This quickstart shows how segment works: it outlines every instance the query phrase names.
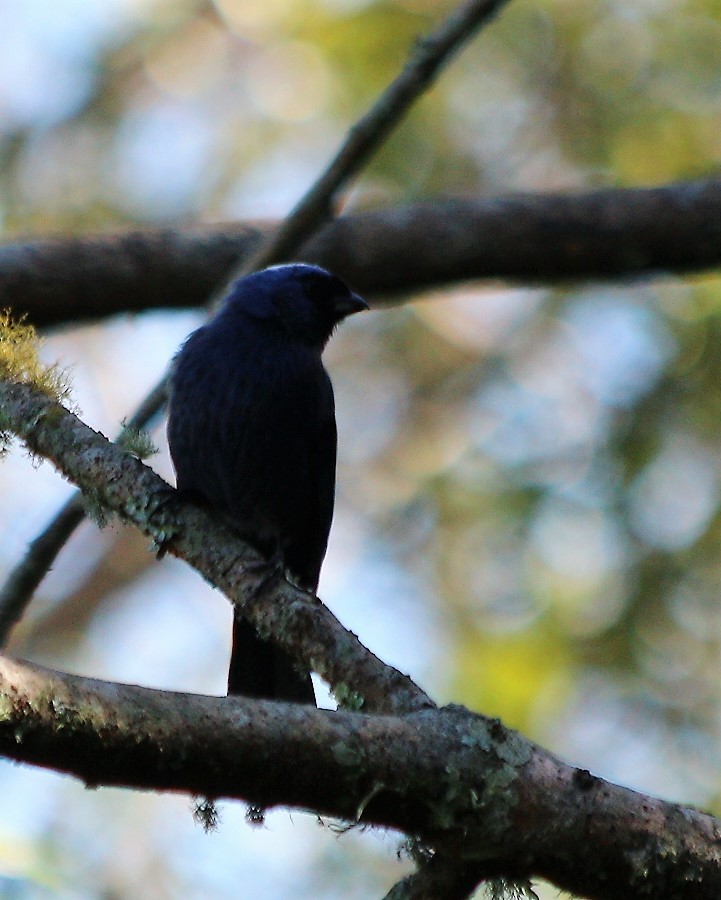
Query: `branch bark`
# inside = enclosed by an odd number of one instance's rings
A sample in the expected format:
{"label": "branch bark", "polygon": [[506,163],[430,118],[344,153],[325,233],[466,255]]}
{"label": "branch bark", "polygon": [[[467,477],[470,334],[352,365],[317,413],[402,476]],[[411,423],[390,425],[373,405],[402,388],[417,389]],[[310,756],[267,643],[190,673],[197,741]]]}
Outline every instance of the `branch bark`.
{"label": "branch bark", "polygon": [[0,380],[0,431],[9,431],[21,437],[30,451],[52,461],[59,471],[81,489],[87,502],[98,509],[112,511],[134,525],[164,549],[189,563],[238,606],[262,634],[270,634],[302,665],[318,673],[330,683],[340,703],[380,712],[402,712],[434,705],[431,700],[408,677],[381,662],[348,631],[317,598],[282,579],[261,592],[256,589],[265,577],[253,570],[262,559],[254,549],[233,535],[223,521],[205,510],[178,499],[175,490],[147,466],[94,431],[63,406],[31,386]]}
{"label": "branch bark", "polygon": [[499,878],[499,865],[494,862],[468,862],[462,863],[456,858],[446,856],[442,853],[436,852],[430,859],[419,867],[418,871],[404,878],[389,891],[383,900],[436,900],[441,897],[445,900],[464,900],[474,894],[477,887],[481,882]]}
{"label": "branch bark", "polygon": [[[500,723],[452,706],[441,710],[407,677],[379,661],[316,598],[284,582],[258,595],[252,565],[259,557],[208,513],[180,501],[168,502],[175,493],[143,463],[113,445],[63,407],[29,385],[0,381],[0,429],[19,434],[30,450],[49,459],[95,503],[112,510],[187,561],[230,597],[262,632],[269,634],[299,661],[325,676],[346,706],[378,715],[319,711],[309,707],[163,693],[51,673],[5,659],[0,662],[0,752],[12,758],[74,774],[88,783],[182,791],[214,797],[235,797],[263,807],[282,805],[396,829],[420,838],[445,858],[459,861],[451,882],[458,897],[473,878],[491,870],[513,879],[541,875],[561,887],[592,897],[716,898],[721,893],[721,824],[704,814],[633,793],[567,766]],[[446,865],[437,865],[406,886],[412,892],[450,874]]]}
{"label": "branch bark", "polygon": [[311,708],[173,695],[61,676],[5,661],[0,668],[0,751],[14,758],[71,772],[87,782],[194,792],[213,797],[240,797],[260,806],[286,805],[403,830],[471,868],[453,882],[458,887],[480,862],[498,864],[506,876],[542,875],[558,885],[592,897],[716,897],[721,889],[721,830],[711,817],[633,794],[564,765],[498,723],[453,707],[439,711],[410,679],[379,661],[313,597],[284,582],[265,594],[255,594],[257,576],[250,571],[258,556],[203,510],[167,499],[173,492],[148,466],[111,444],[54,401],[28,385],[0,382],[1,427],[20,435],[30,450],[48,458],[94,502],[108,507],[189,562],[243,608],[256,627],[274,636],[296,659],[322,673],[347,705],[382,714],[378,716],[320,712]]}
{"label": "branch bark", "polygon": [[440,858],[455,858],[461,871],[501,871],[508,879],[543,876],[562,888],[597,900],[654,897],[663,900],[711,900],[721,896],[721,823],[696,810],[682,808],[603,781],[563,763],[513,731],[461,707],[422,710],[402,716],[373,716],[250,700],[178,694],[69,676],[0,656],[0,752],[10,758],[72,774],[94,787],[100,785],[193,793],[214,798],[238,798],[266,809],[279,805],[410,833],[435,849]]}
{"label": "branch bark", "polygon": [[[608,189],[572,194],[531,194],[485,199],[445,199],[343,216],[324,227],[293,256],[331,268],[378,304],[397,302],[398,296],[473,279],[502,279],[525,282],[628,278],[706,271],[721,266],[721,179],[715,178],[648,188]],[[0,305],[26,314],[38,326],[87,321],[123,312],[202,306],[218,284],[225,281],[238,261],[253,255],[278,223],[259,222],[246,224],[140,231],[121,234],[33,240],[0,246]]]}

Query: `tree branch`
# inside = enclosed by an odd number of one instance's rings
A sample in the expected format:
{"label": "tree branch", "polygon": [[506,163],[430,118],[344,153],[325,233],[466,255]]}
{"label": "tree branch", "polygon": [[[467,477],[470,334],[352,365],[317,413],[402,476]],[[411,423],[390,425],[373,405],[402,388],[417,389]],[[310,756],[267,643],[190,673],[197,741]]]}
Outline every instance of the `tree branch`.
{"label": "tree branch", "polygon": [[461,707],[422,710],[402,717],[326,711],[298,705],[170,693],[64,675],[0,657],[0,752],[10,758],[72,774],[89,784],[184,792],[217,798],[238,798],[266,809],[280,805],[411,833],[434,849],[440,859],[454,857],[465,877],[475,864],[514,878],[542,876],[564,889],[589,898],[680,900],[713,900],[721,895],[721,823],[707,815],[617,787],[566,765],[513,731]]}
{"label": "tree branch", "polygon": [[[51,567],[62,549],[77,528],[85,518],[86,512],[82,495],[76,491],[55,515],[50,523],[30,544],[25,555],[13,569],[0,589],[0,647],[5,647],[12,629],[21,618],[35,591]],[[165,399],[164,379],[150,391],[136,411],[125,423],[121,433],[143,429],[149,420],[163,407]]]}
{"label": "tree branch", "polygon": [[[574,194],[530,194],[484,199],[445,199],[343,216],[327,225],[298,249],[296,257],[326,266],[348,280],[355,289],[374,298],[375,304],[396,302],[398,295],[468,280],[497,278],[526,282],[646,277],[659,274],[700,272],[721,266],[721,179],[715,178],[648,188],[606,189]],[[263,223],[140,231],[111,235],[33,240],[0,246],[0,306],[27,313],[32,322],[40,326],[86,321],[124,312],[202,306],[218,284],[224,283],[236,263],[255,254],[263,240],[277,228],[277,223]]]}
{"label": "tree branch", "polygon": [[42,580],[52,566],[60,550],[86,516],[81,494],[75,493],[58,512],[51,523],[30,543],[25,556],[13,570],[0,590],[0,647],[5,645],[12,629],[22,617],[29,601]]}
{"label": "tree branch", "polygon": [[362,118],[353,125],[335,156],[314,184],[308,189],[300,202],[272,235],[267,248],[261,247],[258,257],[241,264],[240,274],[288,259],[309,236],[332,214],[334,201],[341,189],[365,166],[377,149],[407,114],[414,102],[431,86],[442,69],[462,47],[508,0],[467,0],[455,10],[430,34],[418,40],[403,69]]}
{"label": "tree branch", "polygon": [[383,900],[436,900],[441,897],[445,900],[464,900],[474,894],[476,889],[481,882],[497,878],[499,874],[497,863],[461,862],[456,857],[448,857],[441,853],[436,852],[429,860],[420,865],[418,871],[404,878],[389,891]]}
{"label": "tree branch", "polygon": [[260,592],[256,589],[263,580],[252,567],[262,559],[253,548],[236,538],[222,521],[205,510],[178,499],[175,490],[147,466],[83,423],[78,417],[47,396],[29,385],[0,381],[0,431],[9,431],[20,436],[30,451],[51,460],[61,473],[81,489],[87,502],[101,510],[110,510],[135,526],[169,552],[189,563],[240,608],[261,634],[269,634],[300,663],[328,680],[339,702],[373,711],[401,712],[434,704],[409,678],[383,663],[349,633],[317,598],[283,580]]}
{"label": "tree branch", "polygon": [[[271,635],[298,661],[320,672],[349,705],[384,714],[380,716],[322,712],[309,707],[169,694],[63,676],[5,660],[0,663],[0,751],[9,757],[70,772],[93,784],[187,791],[213,797],[238,797],[263,807],[285,805],[400,830],[418,837],[459,866],[451,888],[458,897],[475,877],[494,870],[514,879],[539,874],[562,887],[593,897],[712,898],[721,890],[721,825],[703,814],[638,795],[568,767],[499,723],[456,708],[438,709],[410,679],[378,660],[315,598],[285,582],[260,595],[252,565],[259,557],[209,514],[180,501],[167,502],[175,494],[152,470],[93,431],[66,409],[28,385],[0,382],[0,429],[18,433],[31,451],[51,459],[93,502],[109,508],[184,559],[238,603],[260,631]],[[449,875],[440,863],[405,886],[413,892]]]}

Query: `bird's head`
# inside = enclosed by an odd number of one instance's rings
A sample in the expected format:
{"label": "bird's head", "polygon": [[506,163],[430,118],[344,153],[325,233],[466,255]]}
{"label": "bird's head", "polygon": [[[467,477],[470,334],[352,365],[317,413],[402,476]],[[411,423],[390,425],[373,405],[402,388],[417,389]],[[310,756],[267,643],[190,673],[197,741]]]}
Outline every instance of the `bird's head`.
{"label": "bird's head", "polygon": [[231,314],[237,310],[256,319],[276,322],[296,339],[322,350],[337,324],[349,315],[367,309],[369,305],[338,277],[318,266],[300,263],[269,267],[233,282],[224,307]]}

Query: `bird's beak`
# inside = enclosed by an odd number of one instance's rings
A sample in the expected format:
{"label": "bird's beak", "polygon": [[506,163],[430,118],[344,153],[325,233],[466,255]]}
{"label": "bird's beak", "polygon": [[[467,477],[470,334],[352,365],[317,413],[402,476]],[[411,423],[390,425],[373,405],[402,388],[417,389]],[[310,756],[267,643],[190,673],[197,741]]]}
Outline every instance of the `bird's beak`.
{"label": "bird's beak", "polygon": [[336,299],[335,304],[335,311],[339,320],[355,313],[370,309],[369,305],[363,298],[356,294],[350,294]]}

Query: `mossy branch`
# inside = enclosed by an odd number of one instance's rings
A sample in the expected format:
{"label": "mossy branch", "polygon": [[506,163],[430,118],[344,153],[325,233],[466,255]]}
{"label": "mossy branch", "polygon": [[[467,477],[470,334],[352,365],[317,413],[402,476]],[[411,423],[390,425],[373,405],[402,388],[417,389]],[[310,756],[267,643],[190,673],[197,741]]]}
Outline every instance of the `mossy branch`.
{"label": "mossy branch", "polygon": [[256,592],[259,577],[250,564],[261,560],[256,551],[229,532],[224,523],[210,513],[178,499],[174,489],[138,459],[83,423],[76,415],[33,385],[0,380],[0,413],[3,427],[21,438],[29,450],[50,460],[66,478],[80,488],[87,502],[136,526],[156,544],[189,563],[239,607],[260,632],[269,634],[301,664],[314,669],[356,707],[369,711],[401,712],[433,705],[427,696],[405,676],[375,658],[316,598],[283,580],[271,589]]}
{"label": "mossy branch", "polygon": [[[188,792],[211,797],[240,797],[258,806],[285,805],[403,830],[460,864],[456,873],[441,867],[431,877],[456,886],[489,873],[517,880],[537,875],[589,897],[711,898],[721,895],[721,824],[701,813],[638,795],[566,766],[500,723],[455,707],[438,710],[412,681],[373,656],[314,598],[286,583],[259,595],[254,590],[257,578],[246,565],[259,557],[206,512],[183,503],[166,503],[173,490],[142,462],[93,431],[54,399],[30,384],[0,381],[0,406],[4,421],[33,452],[47,457],[90,496],[193,565],[301,663],[313,661],[342,696],[352,687],[353,705],[364,712],[328,712],[300,706],[171,694],[79,679],[0,659],[0,752],[12,758],[69,772],[91,783]],[[406,896],[417,896],[430,874],[419,874]],[[588,842],[588,823],[593,822],[594,841]]]}
{"label": "mossy branch", "polygon": [[[47,397],[61,403],[69,398],[70,384],[69,375],[56,364],[48,365],[41,362],[39,352],[43,341],[38,336],[33,325],[27,323],[24,316],[19,319],[14,319],[10,310],[0,310],[0,377],[9,381],[32,386],[36,390]],[[5,422],[3,408],[0,406],[0,453],[7,449],[13,429],[11,422]]]}
{"label": "mossy branch", "polygon": [[184,792],[220,798],[238,798],[265,809],[280,805],[411,834],[426,847],[422,868],[391,897],[466,897],[480,878],[502,878],[520,888],[528,877],[540,876],[577,895],[602,900],[714,900],[721,895],[721,823],[696,810],[682,808],[602,781],[562,763],[512,730],[460,707],[432,708],[401,716],[326,711],[303,705],[170,693],[64,675],[0,657],[0,752],[10,758],[72,774],[89,784]]}

